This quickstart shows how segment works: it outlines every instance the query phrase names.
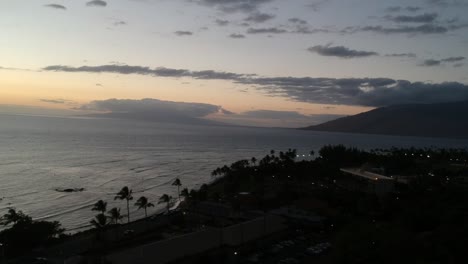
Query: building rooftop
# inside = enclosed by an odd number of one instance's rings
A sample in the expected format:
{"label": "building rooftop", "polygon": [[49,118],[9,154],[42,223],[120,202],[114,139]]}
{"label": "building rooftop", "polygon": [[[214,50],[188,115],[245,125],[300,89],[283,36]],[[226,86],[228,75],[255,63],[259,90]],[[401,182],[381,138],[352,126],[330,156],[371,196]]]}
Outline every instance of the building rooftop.
{"label": "building rooftop", "polygon": [[397,179],[390,177],[389,177],[375,173],[364,170],[360,168],[342,168],[341,171],[347,173],[364,178],[370,180],[379,181],[377,180],[388,181],[393,181]]}

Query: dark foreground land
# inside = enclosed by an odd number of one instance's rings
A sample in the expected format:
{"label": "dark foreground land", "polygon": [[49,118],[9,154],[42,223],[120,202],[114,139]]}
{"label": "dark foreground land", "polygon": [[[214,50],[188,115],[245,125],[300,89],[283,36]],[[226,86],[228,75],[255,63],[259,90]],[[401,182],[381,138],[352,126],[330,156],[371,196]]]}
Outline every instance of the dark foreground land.
{"label": "dark foreground land", "polygon": [[[213,171],[213,182],[196,190],[180,189],[181,204],[175,209],[158,216],[151,216],[139,221],[121,225],[118,216],[116,221],[95,218],[95,229],[72,236],[65,236],[60,224],[36,221],[14,210],[4,216],[3,223],[8,228],[0,233],[3,261],[10,263],[312,263],[464,263],[466,259],[465,249],[468,244],[468,153],[463,150],[401,149],[362,151],[341,146],[326,146],[315,156],[313,152],[305,160],[293,150],[277,153],[273,151],[262,159],[241,160]],[[170,206],[170,196],[162,200]],[[179,181],[174,187],[182,187]]]}

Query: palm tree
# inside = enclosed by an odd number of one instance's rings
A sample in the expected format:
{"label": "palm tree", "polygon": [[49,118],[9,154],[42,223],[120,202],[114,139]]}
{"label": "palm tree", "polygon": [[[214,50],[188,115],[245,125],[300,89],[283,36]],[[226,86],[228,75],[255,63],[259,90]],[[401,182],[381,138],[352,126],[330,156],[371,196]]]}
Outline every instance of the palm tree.
{"label": "palm tree", "polygon": [[190,196],[188,188],[184,188],[181,192],[181,194],[179,194],[187,200]]}
{"label": "palm tree", "polygon": [[109,212],[108,210],[108,215],[111,220],[114,224],[118,224],[118,223],[123,217],[120,212],[120,208],[113,207]]}
{"label": "palm tree", "polygon": [[114,199],[115,200],[117,199],[122,200],[126,200],[127,204],[127,214],[128,224],[130,221],[130,212],[129,201],[133,199],[132,193],[133,191],[126,186],[125,186],[118,192]]}
{"label": "palm tree", "polygon": [[254,157],[251,158],[251,163],[255,166],[257,161],[258,160]]}
{"label": "palm tree", "polygon": [[182,186],[182,184],[179,178],[176,178],[174,182],[172,184],[173,186],[177,186],[178,192],[179,202],[180,200],[180,195],[181,197],[180,192],[180,186]]}
{"label": "palm tree", "polygon": [[12,223],[15,225],[17,222],[24,221],[30,221],[32,220],[31,217],[30,217],[26,215],[21,211],[16,211],[16,209],[14,208],[8,208],[8,213],[7,213],[1,218],[0,219],[0,224],[6,226]]}
{"label": "palm tree", "polygon": [[107,216],[102,213],[101,213],[97,215],[96,214],[95,218],[90,221],[90,222],[95,228],[99,229],[99,230],[104,228],[109,224]]}
{"label": "palm tree", "polygon": [[154,207],[154,204],[147,201],[149,200],[144,196],[143,196],[139,198],[135,204],[137,207],[138,205],[138,209],[144,209],[145,213],[145,218],[147,218],[148,217],[147,212],[147,208],[150,207]]}
{"label": "palm tree", "polygon": [[99,201],[95,203],[92,209],[92,211],[98,211],[102,213],[100,214],[104,214],[106,212],[107,208],[107,202],[102,201],[104,200],[99,200]]}
{"label": "palm tree", "polygon": [[159,199],[158,204],[165,203],[166,203],[167,211],[168,212],[169,212],[170,202],[172,199],[172,197],[166,194],[162,195]]}

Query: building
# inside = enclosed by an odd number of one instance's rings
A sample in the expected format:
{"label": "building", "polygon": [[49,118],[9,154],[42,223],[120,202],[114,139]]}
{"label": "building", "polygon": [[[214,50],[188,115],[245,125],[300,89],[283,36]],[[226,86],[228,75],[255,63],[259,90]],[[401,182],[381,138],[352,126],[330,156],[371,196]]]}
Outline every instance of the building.
{"label": "building", "polygon": [[352,177],[353,181],[345,181],[345,187],[351,188],[353,189],[371,193],[374,193],[378,195],[383,195],[395,191],[395,187],[397,183],[407,184],[408,181],[394,177],[389,177],[379,174],[365,170],[361,168],[342,168],[341,171],[344,174]]}

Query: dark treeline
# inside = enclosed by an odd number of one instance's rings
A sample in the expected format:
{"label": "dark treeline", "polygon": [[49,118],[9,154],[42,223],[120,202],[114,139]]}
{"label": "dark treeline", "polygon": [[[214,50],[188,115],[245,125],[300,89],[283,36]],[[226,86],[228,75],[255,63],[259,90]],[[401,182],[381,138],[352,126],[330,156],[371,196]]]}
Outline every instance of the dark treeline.
{"label": "dark treeline", "polygon": [[[0,260],[34,255],[34,250],[38,248],[42,248],[59,243],[70,236],[65,233],[66,229],[62,228],[61,224],[57,221],[42,221],[34,220],[20,210],[10,207],[7,212],[0,219],[0,225],[5,226],[4,230],[0,231]],[[97,201],[90,209],[98,213],[90,220],[91,227],[96,230],[97,239],[100,240],[100,233],[107,229],[116,227],[121,224],[124,216],[129,224],[131,219],[130,210],[130,203],[133,199],[133,190],[125,185],[120,191],[116,193],[114,200],[120,200],[125,201],[126,214],[121,214],[121,208],[115,207],[108,210],[106,201],[102,200]],[[141,195],[134,204],[139,210],[143,210],[145,214],[145,218],[148,218],[148,209],[155,206],[147,197]],[[164,193],[159,199],[158,204],[165,203],[167,212],[174,198]],[[179,189],[182,184],[180,179],[176,178],[173,184]]]}
{"label": "dark treeline", "polygon": [[[215,179],[212,184],[203,186],[199,190],[185,191],[187,198],[193,202],[202,201],[224,202],[233,206],[240,206],[241,193],[249,193],[254,199],[243,205],[255,209],[269,210],[282,205],[290,205],[301,198],[325,203],[327,207],[316,211],[328,218],[327,230],[334,245],[329,258],[329,263],[462,263],[465,259],[464,246],[468,244],[468,186],[467,150],[459,149],[438,149],[394,148],[386,150],[380,149],[364,151],[339,145],[323,147],[315,157],[309,160],[296,160],[297,154],[294,149],[278,153],[274,151],[260,159],[241,160],[214,170],[212,174]],[[352,190],[342,187],[347,178],[339,170],[344,167],[358,167],[388,176],[398,175],[407,177],[409,184],[397,185],[395,191],[379,197],[375,194]]]}
{"label": "dark treeline", "polygon": [[34,220],[29,216],[13,208],[9,208],[7,213],[1,218],[0,223],[8,228],[0,232],[1,256],[4,260],[6,253],[10,256],[21,256],[30,252],[37,247],[42,247],[58,241],[65,236],[64,234],[64,230],[59,222],[55,221],[51,222],[47,221],[40,221]]}

